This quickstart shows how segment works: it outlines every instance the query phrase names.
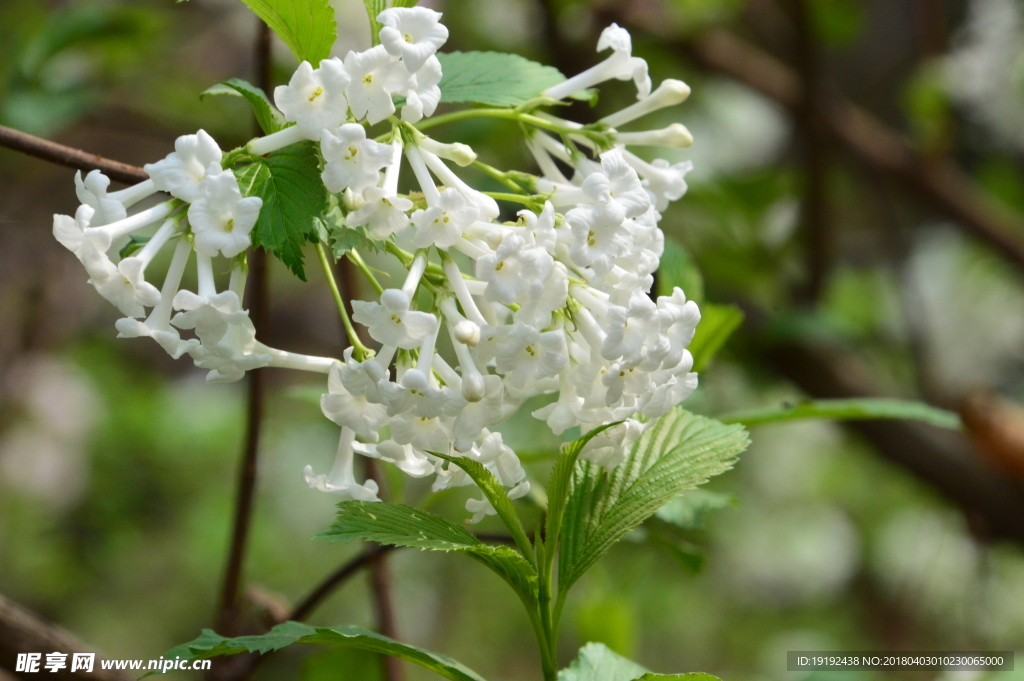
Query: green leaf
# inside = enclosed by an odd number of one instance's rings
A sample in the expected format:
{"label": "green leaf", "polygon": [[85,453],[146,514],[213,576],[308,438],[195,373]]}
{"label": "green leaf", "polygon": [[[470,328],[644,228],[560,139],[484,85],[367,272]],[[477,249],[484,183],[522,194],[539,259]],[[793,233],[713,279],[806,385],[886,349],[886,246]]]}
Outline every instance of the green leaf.
{"label": "green leaf", "polygon": [[718,305],[706,302],[700,306],[701,319],[697,326],[694,337],[688,347],[694,359],[693,371],[699,372],[704,369],[730,336],[741,324],[744,318],[744,314],[738,307],[731,305]]}
{"label": "green leaf", "polygon": [[477,461],[463,456],[451,456],[433,452],[429,452],[434,455],[460,467],[470,476],[493,506],[499,517],[506,526],[522,552],[533,559],[532,547],[510,498],[501,484],[490,471]]}
{"label": "green leaf", "polygon": [[566,505],[568,501],[572,478],[579,455],[590,440],[602,432],[617,425],[622,422],[615,422],[595,428],[563,447],[552,469],[548,484],[548,505],[545,523],[545,533],[547,540],[551,546],[556,546],[562,529],[562,522]]}
{"label": "green leaf", "polygon": [[693,489],[673,499],[657,511],[655,515],[659,519],[680,529],[689,531],[701,529],[704,517],[708,512],[725,508],[736,505],[737,501],[736,496],[732,494],[722,493],[701,489]]}
{"label": "green leaf", "polygon": [[252,108],[259,124],[264,133],[269,134],[281,130],[285,125],[284,115],[272,105],[266,94],[263,90],[241,79],[233,78],[213,85],[200,95],[200,99],[212,95],[229,95],[242,97],[248,101]]}
{"label": "green leaf", "polygon": [[771,423],[803,419],[860,420],[899,419],[922,421],[939,427],[957,430],[963,429],[959,414],[931,406],[921,402],[887,398],[852,398],[848,399],[827,399],[801,402],[774,407],[741,411],[728,414],[719,419],[726,423],[738,423],[748,427]]}
{"label": "green leaf", "polygon": [[354,501],[342,501],[337,506],[337,519],[329,530],[316,536],[334,542],[343,540],[347,542],[357,539],[364,539],[383,544],[431,550],[458,551],[482,545],[480,541],[465,529],[440,516],[403,505],[374,502]]}
{"label": "green leaf", "polygon": [[332,253],[336,259],[340,259],[348,252],[355,249],[365,253],[383,250],[383,242],[374,240],[369,237],[364,227],[351,227],[346,224],[346,216],[341,207],[336,195],[332,194],[328,198],[328,208],[324,214],[317,219],[317,228],[320,240],[328,244]]}
{"label": "green leaf", "polygon": [[439,85],[441,90],[441,102],[454,103],[476,103],[494,106],[516,107],[538,96],[541,92],[565,79],[564,75],[554,67],[542,65],[515,54],[491,52],[451,52],[438,54],[443,70],[443,75]]}
{"label": "green leaf", "polygon": [[559,567],[559,585],[560,597],[615,543],[672,499],[732,467],[738,454],[747,447],[749,440],[743,428],[735,425],[729,426],[707,418],[694,415],[676,406],[650,426],[637,441],[624,462],[610,471],[584,460],[577,465],[572,482],[572,489],[565,513]]}
{"label": "green leaf", "polygon": [[135,234],[129,235],[129,241],[119,250],[119,256],[123,259],[131,256],[142,248],[151,238],[150,236],[140,236]]}
{"label": "green leaf", "polygon": [[704,673],[693,673],[668,675],[652,673],[637,663],[614,652],[603,644],[590,642],[581,648],[577,657],[569,667],[558,672],[558,681],[654,681],[659,680],[668,681],[672,680],[685,681],[718,681],[717,677]]}
{"label": "green leaf", "polygon": [[241,0],[278,35],[300,61],[309,61],[315,69],[321,60],[328,57],[336,37],[336,23],[333,9],[327,0]]}
{"label": "green leaf", "polygon": [[377,21],[377,17],[387,6],[386,0],[364,0],[364,4],[366,9],[370,24],[371,36],[371,41],[373,45],[379,44],[379,31],[382,25]]}
{"label": "green leaf", "polygon": [[476,560],[495,572],[515,589],[520,598],[531,603],[537,596],[537,572],[516,550],[506,546],[492,546],[483,543],[465,529],[440,516],[407,506],[375,502],[345,501],[337,505],[338,512],[336,521],[330,529],[316,536],[331,541],[362,539],[384,544],[430,550],[461,552]]}
{"label": "green leaf", "polygon": [[392,7],[412,7],[417,4],[418,0],[393,0]]}
{"label": "green leaf", "polygon": [[207,629],[195,640],[172,649],[164,656],[170,658],[179,657],[190,660],[249,652],[267,653],[295,644],[323,644],[339,648],[348,647],[392,656],[421,666],[453,681],[485,681],[482,677],[467,667],[445,656],[401,643],[357,626],[327,627],[314,627],[297,622],[286,622],[275,627],[265,634],[232,638],[225,638]]}
{"label": "green leaf", "polygon": [[235,169],[242,193],[246,196],[258,196],[264,200],[258,221],[251,235],[254,247],[263,247],[276,255],[301,279],[305,281],[302,247],[306,241],[317,236],[317,220],[326,210],[326,194],[320,179],[319,161],[315,143],[306,141],[286,147],[248,165]]}
{"label": "green leaf", "polygon": [[675,287],[682,288],[688,300],[692,300],[700,304],[703,299],[704,291],[703,278],[700,271],[688,250],[677,241],[671,238],[666,238],[663,252],[657,274],[657,291],[659,296],[671,296]]}

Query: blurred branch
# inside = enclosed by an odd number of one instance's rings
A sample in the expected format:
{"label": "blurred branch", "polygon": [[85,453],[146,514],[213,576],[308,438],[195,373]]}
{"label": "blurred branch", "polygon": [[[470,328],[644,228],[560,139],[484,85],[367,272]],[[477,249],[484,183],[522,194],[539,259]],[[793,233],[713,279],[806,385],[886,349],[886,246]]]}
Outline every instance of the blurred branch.
{"label": "blurred branch", "polygon": [[[246,437],[239,469],[231,543],[223,581],[217,619],[217,630],[223,635],[233,635],[239,612],[239,595],[243,565],[250,530],[258,468],[258,458],[264,398],[263,371],[257,368],[248,372]],[[257,333],[266,338],[266,325],[268,318],[268,297],[266,269],[266,252],[262,249],[253,249],[249,255],[248,263],[249,267],[248,293],[250,317]],[[271,48],[270,28],[259,20],[254,57],[257,84],[265,90],[269,87]]]}
{"label": "blurred branch", "polygon": [[46,673],[47,678],[58,680],[72,680],[91,679],[95,681],[132,681],[135,677],[117,670],[102,670],[99,655],[94,662],[93,672],[89,673],[82,671],[70,672],[71,654],[93,652],[69,633],[60,628],[46,622],[38,616],[0,595],[0,670],[15,671],[18,653],[46,653],[55,651],[68,654],[67,667],[55,673]]}
{"label": "blurred branch", "polygon": [[133,184],[149,179],[148,174],[141,168],[116,161],[47,140],[4,126],[0,126],[0,146],[57,164],[86,171],[98,169],[114,180],[127,184]]}
{"label": "blurred branch", "polygon": [[[382,551],[370,565],[371,588],[377,617],[378,630],[385,636],[399,641],[398,630],[393,601],[391,577],[386,555]],[[364,464],[367,476],[376,482],[383,500],[387,501],[389,497],[386,480],[376,459],[366,458]],[[404,681],[405,677],[404,668],[400,659],[386,655],[381,657],[385,681]],[[352,293],[352,288],[346,290]]]}
{"label": "blurred branch", "polygon": [[295,621],[303,621],[336,589],[361,569],[377,561],[380,557],[396,548],[395,546],[378,545],[363,552],[343,565],[337,570],[326,578],[294,607],[287,619]]}
{"label": "blurred branch", "polygon": [[[1018,264],[1024,267],[1024,239],[1019,220],[984,193],[963,170],[947,156],[926,159],[916,152],[900,133],[889,128],[870,113],[841,98],[834,98],[829,105],[819,105],[818,113],[826,129],[862,162],[892,175],[938,210]],[[705,67],[733,77],[790,109],[797,110],[802,100],[803,84],[798,74],[767,53],[724,29],[712,29],[692,42],[677,42],[677,46]]]}
{"label": "blurred branch", "polygon": [[[846,427],[860,434],[882,455],[931,485],[963,509],[976,526],[980,526],[986,538],[1010,540],[1024,546],[1024,487],[974,454],[970,438],[960,434],[906,421],[847,422]],[[808,394],[816,398],[845,398],[878,396],[880,392],[853,362],[850,354],[839,349],[791,342],[770,347],[765,354],[772,366]]]}
{"label": "blurred branch", "polygon": [[806,249],[807,279],[798,293],[805,302],[812,303],[818,299],[823,288],[831,260],[831,227],[828,216],[826,175],[827,171],[826,147],[828,140],[816,113],[821,92],[819,56],[812,28],[807,0],[790,0],[789,4],[796,31],[795,44],[799,73],[805,84],[795,113],[800,118],[804,141],[805,186],[801,209],[801,225]]}

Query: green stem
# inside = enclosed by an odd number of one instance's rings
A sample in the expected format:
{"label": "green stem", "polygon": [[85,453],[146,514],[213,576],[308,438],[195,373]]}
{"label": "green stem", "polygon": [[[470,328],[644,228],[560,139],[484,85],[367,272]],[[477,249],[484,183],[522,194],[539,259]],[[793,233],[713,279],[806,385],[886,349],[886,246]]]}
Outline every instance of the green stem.
{"label": "green stem", "polygon": [[535,211],[540,211],[542,208],[537,201],[527,196],[523,196],[518,194],[513,194],[497,192],[481,192],[486,195],[498,200],[502,200],[521,204]]}
{"label": "green stem", "polygon": [[382,293],[384,289],[377,279],[370,268],[366,264],[357,250],[353,248],[346,253],[346,257],[362,272],[378,295]]}
{"label": "green stem", "polygon": [[316,247],[320,264],[324,272],[340,316],[350,342],[354,349],[354,357],[360,361],[373,356],[374,352],[362,344],[353,326],[348,314],[331,266],[322,243],[317,243]]}
{"label": "green stem", "polygon": [[507,176],[507,174],[489,165],[479,161],[474,161],[472,165],[479,170],[507,187],[518,194],[529,194],[526,190]]}
{"label": "green stem", "polygon": [[427,119],[416,126],[420,131],[439,125],[460,120],[483,117],[498,118],[516,121],[561,134],[581,134],[586,135],[586,130],[556,123],[530,114],[516,111],[512,109],[488,108],[471,108],[445,114]]}

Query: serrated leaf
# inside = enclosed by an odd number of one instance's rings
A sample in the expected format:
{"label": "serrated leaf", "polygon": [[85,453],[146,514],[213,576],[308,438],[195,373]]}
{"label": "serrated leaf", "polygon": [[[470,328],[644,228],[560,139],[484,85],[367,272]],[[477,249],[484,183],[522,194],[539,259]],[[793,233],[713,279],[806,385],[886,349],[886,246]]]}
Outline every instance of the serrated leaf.
{"label": "serrated leaf", "polygon": [[267,653],[295,644],[321,644],[337,647],[349,647],[387,655],[416,664],[453,681],[485,681],[482,677],[464,665],[443,655],[401,643],[371,631],[355,626],[331,627],[314,627],[297,622],[284,622],[265,634],[232,638],[225,638],[210,630],[204,630],[198,639],[169,650],[165,657],[192,660],[249,652]]}
{"label": "serrated leaf", "polygon": [[431,550],[460,552],[487,566],[513,587],[520,597],[532,603],[537,593],[537,575],[535,569],[515,550],[506,546],[495,546],[484,544],[465,529],[440,516],[403,505],[357,501],[344,501],[337,505],[338,512],[336,520],[329,530],[316,536],[333,542],[363,539],[383,544]]}
{"label": "serrated leaf", "polygon": [[482,545],[482,542],[465,529],[440,516],[403,505],[374,502],[354,501],[343,501],[338,504],[336,521],[330,529],[316,536],[334,542],[364,539],[384,544],[431,550],[458,551]]}
{"label": "serrated leaf", "polygon": [[470,476],[493,506],[499,517],[509,530],[520,549],[532,559],[533,555],[529,540],[509,497],[504,488],[494,475],[481,464],[475,460],[462,456],[451,456],[433,452],[429,452],[434,455],[460,467]]}
{"label": "serrated leaf", "polygon": [[315,69],[321,60],[328,57],[336,38],[336,23],[333,9],[327,0],[241,0],[277,34],[299,60],[309,61]]}
{"label": "serrated leaf", "polygon": [[732,334],[741,324],[744,318],[743,312],[737,307],[733,305],[718,305],[706,302],[700,306],[701,319],[697,326],[695,334],[688,347],[694,359],[693,371],[699,372],[704,369]]}
{"label": "serrated leaf", "polygon": [[272,105],[266,94],[263,90],[241,79],[231,78],[231,79],[217,83],[200,94],[200,99],[213,95],[223,95],[238,96],[247,100],[253,110],[259,124],[265,135],[281,130],[286,124],[284,115]]}
{"label": "serrated leaf", "polygon": [[577,657],[570,666],[558,672],[558,681],[719,681],[717,677],[704,673],[664,674],[653,673],[637,663],[616,653],[603,644],[591,642],[581,648]]}
{"label": "serrated leaf", "polygon": [[317,230],[321,241],[326,242],[335,258],[340,259],[348,252],[354,249],[364,252],[376,252],[383,249],[383,243],[372,239],[368,236],[365,227],[351,227],[346,224],[346,216],[342,210],[336,195],[332,194],[328,198],[328,207],[325,213],[317,219]]}
{"label": "serrated leaf", "polygon": [[578,463],[572,479],[572,489],[564,517],[559,567],[559,591],[564,592],[615,543],[672,499],[732,467],[738,454],[750,443],[742,427],[726,425],[705,417],[695,416],[677,406],[660,418],[636,441],[625,461],[610,471],[586,461]]}
{"label": "serrated leaf", "polygon": [[963,429],[959,414],[931,406],[921,402],[887,398],[851,398],[847,399],[829,399],[799,402],[800,403],[731,413],[719,418],[726,423],[738,423],[748,427],[772,423],[804,419],[857,420],[900,419],[921,421],[935,426],[957,430]]}
{"label": "serrated leaf", "polygon": [[540,95],[542,91],[566,79],[557,68],[537,63],[515,54],[492,52],[450,52],[437,54],[442,65],[443,75],[439,85],[441,92],[441,102],[454,103],[475,103],[503,107],[513,107],[518,106]]}
{"label": "serrated leaf", "polygon": [[272,153],[266,157],[235,170],[242,193],[246,196],[258,196],[264,201],[258,220],[251,234],[253,246],[265,248],[276,255],[301,279],[305,281],[302,249],[305,242],[317,236],[317,220],[326,210],[326,193],[321,183],[318,157],[315,143],[307,141],[294,144]]}
{"label": "serrated leaf", "polygon": [[376,46],[379,42],[379,31],[382,25],[377,21],[377,17],[387,6],[386,0],[364,0],[364,4],[366,9],[370,24],[371,36],[371,43]]}
{"label": "serrated leaf", "polygon": [[556,546],[562,529],[562,522],[566,504],[568,500],[571,481],[579,455],[588,442],[603,431],[615,426],[621,422],[614,422],[591,430],[579,438],[564,446],[552,468],[548,484],[548,505],[545,526],[545,534],[549,543],[552,547]]}

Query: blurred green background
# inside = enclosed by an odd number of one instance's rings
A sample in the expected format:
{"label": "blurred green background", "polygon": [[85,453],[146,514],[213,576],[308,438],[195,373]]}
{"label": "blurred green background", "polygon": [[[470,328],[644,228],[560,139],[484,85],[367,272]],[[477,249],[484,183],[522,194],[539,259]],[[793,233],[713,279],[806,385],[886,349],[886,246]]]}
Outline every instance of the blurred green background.
{"label": "blurred green background", "polygon": [[[561,659],[567,663],[585,641],[599,641],[657,671],[703,670],[732,681],[805,678],[785,670],[786,649],[1024,650],[1024,556],[1020,546],[956,494],[956,478],[937,485],[928,460],[947,455],[1019,492],[1024,462],[1024,292],[1020,265],[971,235],[932,199],[916,196],[818,131],[813,120],[708,67],[707,39],[723,29],[815,81],[823,99],[848,98],[903,135],[923,159],[954,159],[984,203],[1016,225],[1024,208],[1024,4],[1015,0],[808,0],[800,6],[781,0],[651,0],[599,3],[559,0],[432,0],[452,32],[446,49],[513,51],[573,73],[595,62],[596,35],[612,19],[628,26],[655,79],[682,78],[694,88],[690,100],[644,127],[683,121],[697,142],[670,160],[694,160],[689,194],[668,210],[661,226],[671,240],[660,285],[682,282],[691,298],[743,306],[748,320],[704,373],[688,408],[708,414],[827,395],[816,387],[809,355],[780,355],[779,348],[812,350],[848,384],[961,410],[974,428],[965,436],[925,431],[911,443],[923,462],[912,470],[900,465],[899,445],[827,422],[759,427],[738,468],[711,485],[733,499],[683,532],[657,523],[636,532],[583,579],[568,607]],[[244,385],[205,385],[202,371],[169,359],[151,342],[114,339],[116,312],[91,291],[77,262],[50,237],[51,214],[76,208],[71,171],[0,149],[0,592],[65,627],[111,658],[154,658],[212,623],[224,558],[244,421]],[[257,19],[237,0],[101,2],[5,0],[0,4],[0,123],[140,166],[168,153],[176,136],[204,127],[227,149],[248,140],[254,125],[242,99],[197,96],[218,79],[251,77]],[[332,497],[309,490],[300,477],[304,464],[327,470],[338,434],[314,404],[297,396],[323,387],[271,372],[253,538],[245,570],[254,603],[293,602],[359,548],[310,540],[332,520]],[[516,599],[492,576],[462,557],[401,551],[391,559],[401,639],[453,656],[489,678],[517,681],[540,677],[532,633]],[[337,354],[344,340],[327,289],[315,271],[304,285],[273,261],[269,345],[302,352]],[[378,679],[374,658],[308,649],[278,654],[257,679]],[[533,163],[502,122],[477,120],[437,130],[440,140],[468,142],[492,166],[531,169]],[[367,577],[359,574],[314,614],[313,623],[373,625]],[[505,437],[540,478],[558,441],[527,416],[504,426]],[[369,45],[361,2],[336,0],[340,54]],[[595,111],[576,103],[570,113],[589,121],[629,103],[631,85],[605,86]],[[461,519],[463,491],[438,496],[433,509]],[[275,44],[275,83],[285,82],[295,63],[282,44]],[[415,502],[426,489],[392,475],[393,492]],[[882,677],[863,672],[810,675],[839,681]],[[741,54],[740,62],[758,72],[765,59]],[[826,231],[824,256],[808,229]],[[807,218],[814,201],[825,218]],[[1002,522],[1024,527],[1024,515]]]}

